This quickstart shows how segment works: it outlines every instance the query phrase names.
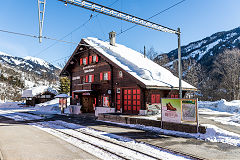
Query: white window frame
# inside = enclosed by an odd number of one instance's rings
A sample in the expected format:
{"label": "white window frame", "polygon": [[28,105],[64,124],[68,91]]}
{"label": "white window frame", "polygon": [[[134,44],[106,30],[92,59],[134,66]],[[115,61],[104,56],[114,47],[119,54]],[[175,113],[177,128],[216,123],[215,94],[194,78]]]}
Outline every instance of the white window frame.
{"label": "white window frame", "polygon": [[88,82],[91,82],[89,83],[93,82],[92,79],[92,75],[88,75]]}
{"label": "white window frame", "polygon": [[86,58],[83,58],[83,65],[86,65],[87,63]]}
{"label": "white window frame", "polygon": [[93,55],[95,56],[92,56],[92,62],[95,63],[97,58],[97,55]]}
{"label": "white window frame", "polygon": [[109,72],[103,72],[103,80],[109,80],[108,73]]}

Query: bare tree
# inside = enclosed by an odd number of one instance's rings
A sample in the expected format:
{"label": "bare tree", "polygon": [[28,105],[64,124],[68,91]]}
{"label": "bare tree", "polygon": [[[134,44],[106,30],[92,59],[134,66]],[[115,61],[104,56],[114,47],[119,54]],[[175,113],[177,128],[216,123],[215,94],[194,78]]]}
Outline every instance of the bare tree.
{"label": "bare tree", "polygon": [[217,77],[220,81],[219,88],[219,92],[221,92],[227,96],[228,98],[229,96],[229,100],[238,99],[240,98],[240,50],[236,48],[231,50],[226,50],[221,54],[218,56],[214,62],[214,64],[213,73],[216,74]]}

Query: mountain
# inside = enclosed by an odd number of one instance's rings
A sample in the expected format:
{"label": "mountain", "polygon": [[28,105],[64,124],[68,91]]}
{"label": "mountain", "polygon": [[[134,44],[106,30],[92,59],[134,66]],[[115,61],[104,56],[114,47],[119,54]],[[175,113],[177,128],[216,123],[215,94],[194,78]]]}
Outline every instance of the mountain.
{"label": "mountain", "polygon": [[[191,59],[195,60],[196,61],[202,65],[211,67],[212,63],[218,54],[223,52],[226,49],[231,49],[236,48],[234,47],[240,48],[240,27],[239,27],[229,31],[218,32],[210,36],[198,41],[192,42],[187,45],[181,47],[182,59],[182,60]],[[155,61],[161,60],[164,56],[165,54],[168,57],[169,61],[165,66],[170,67],[172,67],[173,63],[178,60],[178,50],[176,49],[169,52],[170,53],[158,55],[155,59]]]}
{"label": "mountain", "polygon": [[54,72],[59,70],[60,69],[47,62],[39,58],[32,57],[28,56],[24,58],[13,56],[10,55],[3,52],[0,52],[0,63],[5,64],[9,66],[17,68],[19,70],[26,72],[32,72],[37,74],[40,75],[46,74],[52,78],[56,77],[55,76]]}
{"label": "mountain", "polygon": [[[228,50],[240,49],[240,27],[236,28],[228,31],[218,32],[210,36],[198,41],[192,42],[185,46],[181,46],[183,74],[183,79],[201,89],[205,89],[203,85],[207,85],[210,80],[218,81],[220,83],[222,76],[214,73],[222,67],[216,65],[217,61],[219,61],[224,52]],[[169,69],[175,74],[177,75],[178,69],[177,70],[178,54],[178,50],[174,49],[168,53],[158,55],[154,60],[156,62],[165,67]],[[221,86],[215,86],[216,89]],[[230,61],[227,63],[231,63]]]}
{"label": "mountain", "polygon": [[24,58],[19,57],[10,55],[0,51],[0,99],[3,100],[20,100],[21,93],[23,89],[26,89],[35,86],[44,85],[53,86],[53,87],[58,85],[58,75],[60,71],[60,69],[49,63],[39,58],[32,57],[28,56]]}

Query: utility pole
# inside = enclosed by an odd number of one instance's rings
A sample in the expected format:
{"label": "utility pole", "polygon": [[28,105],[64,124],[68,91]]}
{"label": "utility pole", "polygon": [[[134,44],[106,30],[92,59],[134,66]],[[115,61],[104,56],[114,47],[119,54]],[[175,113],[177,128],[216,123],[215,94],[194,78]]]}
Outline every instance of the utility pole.
{"label": "utility pole", "polygon": [[178,38],[178,62],[179,82],[179,98],[182,98],[182,85],[181,81],[182,77],[181,68],[181,55],[180,36],[180,28],[179,28],[176,30],[169,28],[153,22],[134,16],[117,10],[112,8],[108,7],[95,3],[88,0],[57,0],[63,2],[65,5],[70,4],[76,6],[93,11],[106,15],[123,20],[129,22],[146,27],[154,30],[171,33],[173,34],[177,34]]}
{"label": "utility pole", "polygon": [[181,31],[180,33],[180,28],[178,28],[177,37],[178,35],[178,66],[179,80],[179,98],[182,98],[182,82],[181,84],[182,76],[182,72],[181,57],[181,50],[180,37]]}
{"label": "utility pole", "polygon": [[144,59],[146,56],[146,48],[144,44]]}
{"label": "utility pole", "polygon": [[38,9],[39,23],[39,43],[43,42],[42,41],[42,32],[43,28],[44,14],[45,10],[46,0],[38,0]]}

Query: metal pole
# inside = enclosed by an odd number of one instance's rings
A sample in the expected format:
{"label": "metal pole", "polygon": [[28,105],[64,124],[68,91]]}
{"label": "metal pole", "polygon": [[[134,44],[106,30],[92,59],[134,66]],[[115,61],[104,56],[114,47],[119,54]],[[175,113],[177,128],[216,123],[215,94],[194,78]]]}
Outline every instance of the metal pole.
{"label": "metal pole", "polygon": [[146,49],[144,45],[144,59],[146,56]]}
{"label": "metal pole", "polygon": [[177,31],[178,39],[178,65],[179,79],[179,98],[182,98],[182,82],[181,84],[182,76],[181,61],[181,48],[180,41],[180,37],[181,31],[180,33],[180,28],[178,28],[178,33]]}

